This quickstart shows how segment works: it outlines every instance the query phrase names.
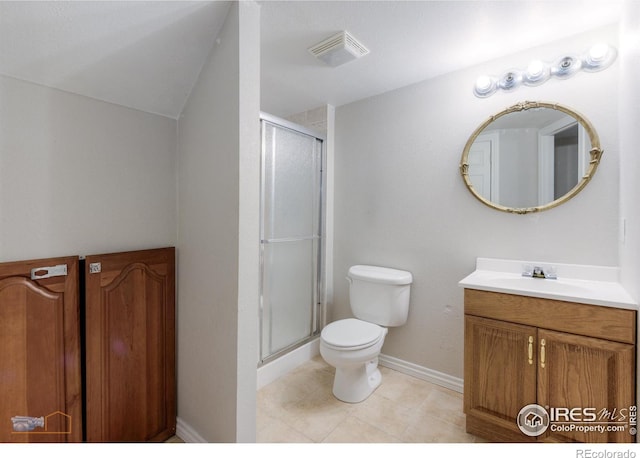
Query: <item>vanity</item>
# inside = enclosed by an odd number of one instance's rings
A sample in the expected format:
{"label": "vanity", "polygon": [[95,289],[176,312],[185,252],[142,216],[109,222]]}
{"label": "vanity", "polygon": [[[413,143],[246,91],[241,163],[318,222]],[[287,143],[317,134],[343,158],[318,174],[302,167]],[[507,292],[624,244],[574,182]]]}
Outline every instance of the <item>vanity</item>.
{"label": "vanity", "polygon": [[[637,429],[636,385],[636,329],[638,305],[619,283],[618,268],[478,258],[475,271],[458,283],[464,290],[464,408],[467,432],[494,442],[635,442]],[[463,150],[459,170],[467,188],[478,201],[490,208],[515,215],[524,215],[552,210],[576,197],[595,175],[603,154],[598,134],[589,120],[572,108],[557,103],[526,101],[509,107],[485,120],[470,136]]]}
{"label": "vanity", "polygon": [[[635,442],[636,419],[635,386],[637,304],[618,282],[617,268],[563,264],[550,265],[518,261],[478,258],[475,271],[458,283],[464,290],[464,406],[467,432],[494,442]],[[557,279],[524,277],[528,265],[534,265],[544,271],[553,271]]]}

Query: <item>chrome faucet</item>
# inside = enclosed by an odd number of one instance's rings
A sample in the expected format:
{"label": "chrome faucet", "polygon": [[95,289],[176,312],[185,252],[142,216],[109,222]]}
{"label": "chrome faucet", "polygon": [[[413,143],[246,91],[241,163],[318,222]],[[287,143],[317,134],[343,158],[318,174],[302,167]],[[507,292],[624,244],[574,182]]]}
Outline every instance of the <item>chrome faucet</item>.
{"label": "chrome faucet", "polygon": [[534,278],[553,279],[557,279],[556,268],[553,266],[549,266],[544,268],[537,266],[526,265],[523,269],[522,276]]}

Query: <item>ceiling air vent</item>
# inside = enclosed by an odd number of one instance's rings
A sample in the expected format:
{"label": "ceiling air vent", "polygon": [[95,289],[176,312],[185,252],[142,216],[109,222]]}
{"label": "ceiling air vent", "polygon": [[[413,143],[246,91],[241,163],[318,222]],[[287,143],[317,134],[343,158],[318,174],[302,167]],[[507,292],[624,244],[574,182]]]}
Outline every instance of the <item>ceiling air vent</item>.
{"label": "ceiling air vent", "polygon": [[342,31],[307,49],[312,55],[329,65],[335,67],[356,59],[361,57],[369,53],[368,49],[347,32]]}

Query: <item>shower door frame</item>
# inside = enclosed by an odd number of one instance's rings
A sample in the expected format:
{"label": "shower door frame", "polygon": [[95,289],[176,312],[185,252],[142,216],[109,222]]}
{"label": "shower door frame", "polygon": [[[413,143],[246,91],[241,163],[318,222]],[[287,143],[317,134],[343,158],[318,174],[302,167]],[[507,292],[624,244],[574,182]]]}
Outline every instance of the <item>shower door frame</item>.
{"label": "shower door frame", "polygon": [[[324,285],[325,279],[324,271],[325,267],[325,261],[324,250],[325,246],[326,196],[326,171],[327,167],[326,142],[326,136],[319,132],[292,122],[261,111],[260,116],[261,142],[260,165],[261,174],[260,179],[260,269],[259,324],[258,367],[270,362],[306,344],[315,339],[320,335],[323,319],[323,313],[325,305]],[[264,307],[265,303],[264,290],[264,274],[265,270],[264,253],[265,244],[270,243],[265,237],[265,208],[266,190],[265,169],[266,165],[265,133],[264,126],[265,122],[300,134],[309,136],[321,141],[320,156],[320,166],[318,218],[317,257],[315,269],[316,270],[315,301],[312,305],[311,322],[311,331],[310,335],[267,356],[263,357]],[[290,238],[292,242],[298,238]],[[303,236],[298,240],[305,240]]]}

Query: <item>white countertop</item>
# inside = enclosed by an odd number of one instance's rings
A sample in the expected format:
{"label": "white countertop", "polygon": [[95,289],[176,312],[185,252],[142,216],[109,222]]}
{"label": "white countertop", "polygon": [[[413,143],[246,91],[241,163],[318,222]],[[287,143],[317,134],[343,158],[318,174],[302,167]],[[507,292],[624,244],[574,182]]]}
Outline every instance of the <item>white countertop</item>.
{"label": "white countertop", "polygon": [[[475,271],[460,281],[459,286],[472,289],[559,300],[589,304],[637,310],[638,304],[618,281],[619,269],[610,267],[563,264],[529,261],[517,261],[486,258],[478,258]],[[523,265],[531,265],[545,268],[552,266],[556,268],[557,279],[541,279],[522,276]]]}

